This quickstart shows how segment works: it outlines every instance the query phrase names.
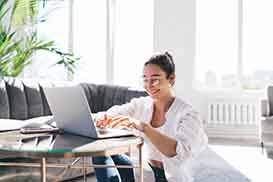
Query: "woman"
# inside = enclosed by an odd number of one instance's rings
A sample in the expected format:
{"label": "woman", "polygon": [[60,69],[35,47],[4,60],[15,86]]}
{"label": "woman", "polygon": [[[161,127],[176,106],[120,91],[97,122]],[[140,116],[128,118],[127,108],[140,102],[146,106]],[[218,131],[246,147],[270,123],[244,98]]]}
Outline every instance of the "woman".
{"label": "woman", "polygon": [[[172,88],[175,82],[175,65],[171,55],[167,52],[164,54],[159,54],[152,57],[144,64],[143,75],[143,86],[149,96],[133,99],[129,103],[119,106],[114,106],[107,111],[107,115],[97,121],[96,126],[102,128],[118,128],[123,127],[134,128],[139,131],[145,142],[144,146],[147,150],[147,154],[148,162],[153,171],[156,182],[189,182],[193,181],[190,172],[189,165],[192,159],[201,152],[207,144],[207,138],[202,125],[202,120],[196,111],[188,104],[174,95]],[[134,181],[134,174],[132,169],[126,169],[106,168],[108,169],[97,168],[95,171],[98,182],[107,181],[107,182],[122,181],[127,182]],[[132,165],[127,156],[123,155],[117,155],[109,157],[93,157],[93,164],[103,164]]]}

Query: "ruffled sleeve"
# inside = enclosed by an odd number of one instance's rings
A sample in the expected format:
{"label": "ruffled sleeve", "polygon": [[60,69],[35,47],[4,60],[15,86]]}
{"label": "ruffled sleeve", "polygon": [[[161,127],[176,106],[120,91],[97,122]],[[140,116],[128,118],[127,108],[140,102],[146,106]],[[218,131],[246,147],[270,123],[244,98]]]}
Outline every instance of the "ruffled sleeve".
{"label": "ruffled sleeve", "polygon": [[179,163],[178,164],[187,160],[187,159],[191,159],[195,157],[202,151],[206,148],[208,141],[207,136],[205,133],[203,125],[202,120],[198,113],[191,108],[189,108],[182,116],[179,120],[176,130],[175,138],[177,139],[177,144],[176,151],[177,155],[169,159],[175,163]]}

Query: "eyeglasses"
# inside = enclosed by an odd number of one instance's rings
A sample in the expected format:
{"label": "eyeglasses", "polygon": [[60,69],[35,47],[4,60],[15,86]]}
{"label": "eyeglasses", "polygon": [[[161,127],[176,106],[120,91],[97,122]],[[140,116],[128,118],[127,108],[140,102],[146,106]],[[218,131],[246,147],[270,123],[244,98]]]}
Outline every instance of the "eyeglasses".
{"label": "eyeglasses", "polygon": [[143,86],[148,86],[150,83],[153,87],[154,86],[160,85],[161,81],[161,79],[159,78],[155,78],[147,79],[145,78],[141,81],[143,82]]}

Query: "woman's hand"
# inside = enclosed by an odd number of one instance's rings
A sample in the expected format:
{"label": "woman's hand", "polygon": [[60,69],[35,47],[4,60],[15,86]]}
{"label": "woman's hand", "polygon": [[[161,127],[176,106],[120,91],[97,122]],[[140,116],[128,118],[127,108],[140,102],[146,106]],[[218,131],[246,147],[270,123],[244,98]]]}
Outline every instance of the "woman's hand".
{"label": "woman's hand", "polygon": [[100,118],[96,121],[96,127],[100,128],[104,128],[110,123],[111,123],[112,118],[108,116],[105,114],[104,117]]}
{"label": "woman's hand", "polygon": [[109,116],[105,114],[104,117],[98,120],[97,119],[96,126],[99,128],[128,128],[129,123],[130,125],[129,118],[130,117],[120,115],[112,117],[113,116]]}
{"label": "woman's hand", "polygon": [[100,119],[96,122],[96,126],[99,128],[127,128],[127,129],[131,128],[131,129],[133,128],[143,132],[146,125],[146,124],[136,119],[125,116],[120,115],[112,117],[113,116],[110,116],[104,115],[104,117]]}
{"label": "woman's hand", "polygon": [[142,132],[144,132],[146,126],[149,126],[147,124],[136,119],[130,118],[130,121],[128,125],[127,126],[127,127],[136,129]]}

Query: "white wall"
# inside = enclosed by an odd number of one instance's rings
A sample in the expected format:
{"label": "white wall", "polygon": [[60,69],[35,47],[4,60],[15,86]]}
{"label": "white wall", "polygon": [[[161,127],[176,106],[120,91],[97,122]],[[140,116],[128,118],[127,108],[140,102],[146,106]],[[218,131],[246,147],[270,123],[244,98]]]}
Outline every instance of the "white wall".
{"label": "white wall", "polygon": [[175,90],[177,95],[181,97],[185,100],[193,105],[196,109],[200,111],[205,119],[206,115],[206,98],[192,89],[192,82],[194,75],[194,68],[195,46],[195,31],[196,29],[195,24],[196,0],[154,0],[154,16],[155,20],[154,29],[154,52],[163,52],[166,50],[170,51],[173,55],[176,66],[176,81]]}

